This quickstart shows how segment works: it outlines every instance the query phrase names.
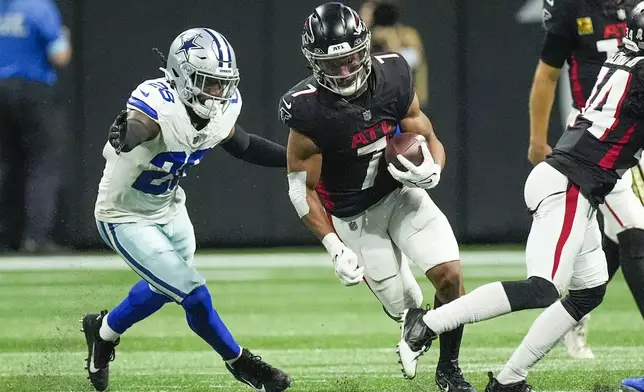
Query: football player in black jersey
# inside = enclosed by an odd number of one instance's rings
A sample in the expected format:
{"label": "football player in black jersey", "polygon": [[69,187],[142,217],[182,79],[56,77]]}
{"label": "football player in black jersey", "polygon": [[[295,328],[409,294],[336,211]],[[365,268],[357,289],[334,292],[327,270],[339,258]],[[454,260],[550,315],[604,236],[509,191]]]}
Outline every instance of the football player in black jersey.
{"label": "football player in black jersey", "polygon": [[[486,392],[530,392],[534,390],[526,382],[528,370],[552,349],[554,345],[586,315],[602,302],[608,278],[606,259],[601,247],[601,235],[596,217],[596,210],[624,172],[637,164],[641,150],[644,146],[644,1],[634,8],[629,19],[625,47],[606,61],[590,94],[586,105],[560,138],[551,155],[533,169],[526,181],[525,201],[534,218],[526,247],[527,280],[486,284],[436,310],[409,309],[403,321],[403,338],[399,344],[400,359],[404,366],[415,366],[418,354],[423,352],[438,335],[464,324],[471,323],[526,309],[547,308],[535,321],[522,342],[495,379],[490,372]],[[644,256],[644,252],[626,255],[635,258]],[[569,293],[559,301],[566,288]],[[635,252],[641,248],[629,247]],[[644,289],[640,281],[640,294]]]}
{"label": "football player in black jersey", "polygon": [[[549,118],[561,69],[565,62],[569,64],[568,78],[570,82],[572,98],[568,122],[572,121],[586,103],[604,61],[616,52],[626,30],[626,16],[633,8],[636,0],[544,0],[543,20],[546,33],[539,62],[535,73],[530,100],[530,146],[528,156],[533,165],[542,161],[553,151],[547,142]],[[631,288],[644,280],[644,259],[632,256],[644,242],[644,208],[631,187],[639,193],[635,184],[641,184],[641,168],[637,165],[632,176],[628,174],[619,182],[600,207],[602,213],[604,234],[603,247],[608,259],[609,277],[614,275],[621,263],[626,280]],[[587,315],[563,340],[567,353],[574,358],[594,358],[592,352],[586,343],[588,320]],[[635,297],[641,311],[644,316],[644,296]]]}
{"label": "football player in black jersey", "polygon": [[[302,50],[314,74],[300,82],[281,98],[279,109],[281,119],[290,129],[287,150],[289,196],[298,214],[321,241],[331,256],[338,276],[348,287],[364,280],[390,317],[399,321],[406,308],[422,306],[423,296],[406,258],[415,261],[436,288],[435,306],[440,307],[464,294],[457,242],[447,219],[425,191],[437,186],[445,157],[444,148],[434,133],[430,121],[422,112],[412,86],[411,70],[403,57],[395,52],[370,56],[370,32],[354,10],[339,3],[326,3],[316,8],[305,22],[302,35]],[[457,365],[463,331],[462,327],[441,337],[441,353],[435,376],[436,383],[442,391],[475,391]],[[403,159],[409,170],[401,171],[386,164],[383,155],[388,139],[398,132],[413,132],[421,138],[424,161],[418,167]],[[415,369],[405,377],[414,378]]]}

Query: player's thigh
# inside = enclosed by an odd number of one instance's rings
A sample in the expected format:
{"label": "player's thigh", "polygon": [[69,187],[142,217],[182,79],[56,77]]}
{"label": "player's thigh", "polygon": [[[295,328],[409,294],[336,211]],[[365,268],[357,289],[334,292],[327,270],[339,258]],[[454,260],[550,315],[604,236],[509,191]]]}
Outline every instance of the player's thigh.
{"label": "player's thigh", "polygon": [[608,279],[608,274],[606,258],[602,248],[601,237],[601,233],[596,219],[592,219],[587,228],[582,249],[574,264],[572,276],[569,287],[570,290],[578,290],[596,287],[606,283]]}
{"label": "player's thigh", "polygon": [[570,184],[567,178],[546,163],[541,163],[532,170],[526,182],[524,194],[527,207],[532,213],[533,220],[526,246],[526,264],[528,277],[537,276],[548,280],[554,283],[561,294],[568,285],[573,272],[574,263],[583,248],[587,228],[595,218],[589,203],[579,192],[578,188]]}
{"label": "player's thigh", "polygon": [[192,267],[186,263],[182,256],[175,250],[172,243],[158,225],[146,222],[113,224],[98,221],[99,229],[102,233],[102,237],[107,238],[110,245],[126,262],[132,269],[158,291],[168,296],[177,302],[181,302],[186,295],[205,283],[204,277]]}
{"label": "player's thigh", "polygon": [[[367,219],[367,212],[359,216],[345,219],[331,216],[331,219],[335,230],[340,239],[358,256],[358,263],[364,267],[364,279],[370,289],[392,317],[400,317],[405,308],[405,298],[410,296],[414,291],[413,283],[403,279],[409,275],[401,276],[401,265],[402,255],[400,250],[391,240],[383,227],[379,225],[374,213],[374,219]],[[405,287],[406,282],[411,287]]]}
{"label": "player's thigh", "polygon": [[617,183],[614,189],[606,197],[604,203],[600,205],[600,209],[604,218],[604,231],[609,238],[617,243],[617,235],[625,230],[635,228],[644,229],[644,207],[641,202],[635,194],[632,187],[633,182],[630,173],[626,173]]}
{"label": "player's thigh", "polygon": [[459,248],[449,221],[443,213],[423,189],[405,187],[398,197],[389,222],[389,232],[394,243],[412,260],[425,272],[437,265],[460,259]]}
{"label": "player's thigh", "polygon": [[177,253],[179,253],[188,265],[192,266],[194,255],[196,248],[196,243],[194,229],[186,209],[185,206],[174,219],[162,227],[163,231],[168,237]]}
{"label": "player's thigh", "polygon": [[637,165],[630,169],[632,180],[632,187],[633,191],[640,202],[644,205],[644,157],[641,158]]}
{"label": "player's thigh", "polygon": [[358,263],[365,268],[365,275],[375,281],[380,281],[389,278],[398,274],[400,261],[400,251],[392,242],[383,224],[379,224],[377,214],[367,215],[371,210],[367,210],[360,215],[348,218],[339,218],[331,215],[333,227],[339,237],[358,257]]}

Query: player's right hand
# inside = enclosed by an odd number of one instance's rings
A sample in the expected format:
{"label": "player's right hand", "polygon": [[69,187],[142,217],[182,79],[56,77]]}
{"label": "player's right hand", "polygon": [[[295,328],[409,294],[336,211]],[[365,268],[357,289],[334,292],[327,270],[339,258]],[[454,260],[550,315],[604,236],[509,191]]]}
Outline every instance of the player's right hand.
{"label": "player's right hand", "polygon": [[113,123],[110,127],[108,135],[108,141],[116,151],[117,154],[120,154],[123,149],[125,145],[125,139],[127,128],[127,110],[122,110],[117,116]]}
{"label": "player's right hand", "polygon": [[335,271],[344,286],[352,286],[358,284],[363,278],[365,268],[358,265],[357,255],[345,245],[336,253],[333,256],[333,262],[335,267]]}
{"label": "player's right hand", "polygon": [[552,147],[547,144],[535,143],[530,143],[528,154],[528,158],[530,162],[534,165],[536,165],[541,162],[545,160],[546,156],[552,153]]}

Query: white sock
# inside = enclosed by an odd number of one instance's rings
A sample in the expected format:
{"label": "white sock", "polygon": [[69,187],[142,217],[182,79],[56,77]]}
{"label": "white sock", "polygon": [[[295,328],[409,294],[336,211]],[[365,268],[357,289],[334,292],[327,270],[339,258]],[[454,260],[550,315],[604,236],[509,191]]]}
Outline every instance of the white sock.
{"label": "white sock", "polygon": [[477,288],[468,294],[427,313],[423,318],[426,325],[438,334],[453,330],[466,323],[472,323],[496,317],[511,312],[511,307],[503,286],[500,282],[494,282]]}
{"label": "white sock", "polygon": [[103,317],[102,322],[101,329],[100,327],[99,334],[102,340],[114,342],[115,341],[119,338],[120,334],[111,329],[107,322],[107,315]]}
{"label": "white sock", "polygon": [[235,361],[241,357],[243,350],[244,349],[240,347],[240,351],[238,355],[234,358],[229,360],[226,360],[227,363],[232,366]]}
{"label": "white sock", "polygon": [[559,300],[546,309],[534,322],[520,345],[515,351],[512,356],[498,375],[497,380],[502,384],[509,384],[522,381],[526,379],[529,369],[548,353],[568,331],[572,329],[577,323],[562,305]]}

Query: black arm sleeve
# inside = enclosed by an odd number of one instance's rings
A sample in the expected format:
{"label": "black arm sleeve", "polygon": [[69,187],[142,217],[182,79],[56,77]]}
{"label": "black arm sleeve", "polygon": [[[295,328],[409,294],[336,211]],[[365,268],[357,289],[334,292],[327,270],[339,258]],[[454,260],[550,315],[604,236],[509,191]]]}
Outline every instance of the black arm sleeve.
{"label": "black arm sleeve", "polygon": [[129,152],[137,146],[145,141],[150,137],[150,133],[144,124],[140,121],[136,119],[127,119],[127,129],[125,134],[125,138],[124,145],[121,151],[125,152]]}
{"label": "black arm sleeve", "polygon": [[235,130],[232,137],[221,145],[225,151],[237,158],[253,164],[269,167],[286,167],[286,148],[278,144],[254,134],[247,134],[239,125],[235,125]]}
{"label": "black arm sleeve", "polygon": [[555,68],[562,68],[565,62],[571,55],[573,51],[573,47],[574,43],[562,36],[550,33],[547,33],[544,39],[540,57],[543,62]]}

